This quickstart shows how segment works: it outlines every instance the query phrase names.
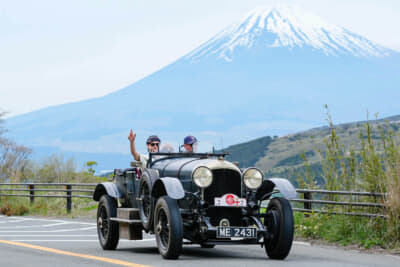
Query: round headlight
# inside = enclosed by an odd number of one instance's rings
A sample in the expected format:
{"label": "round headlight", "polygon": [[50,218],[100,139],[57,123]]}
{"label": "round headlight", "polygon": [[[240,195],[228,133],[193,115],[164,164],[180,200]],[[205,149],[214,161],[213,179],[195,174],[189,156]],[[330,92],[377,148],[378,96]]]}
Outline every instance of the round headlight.
{"label": "round headlight", "polygon": [[263,179],[263,175],[260,170],[259,170],[255,168],[246,169],[243,175],[244,182],[247,188],[251,189],[253,190],[258,188],[261,184]]}
{"label": "round headlight", "polygon": [[199,187],[204,188],[209,186],[212,182],[213,178],[211,170],[206,167],[198,167],[193,173],[193,175],[192,175],[194,183]]}

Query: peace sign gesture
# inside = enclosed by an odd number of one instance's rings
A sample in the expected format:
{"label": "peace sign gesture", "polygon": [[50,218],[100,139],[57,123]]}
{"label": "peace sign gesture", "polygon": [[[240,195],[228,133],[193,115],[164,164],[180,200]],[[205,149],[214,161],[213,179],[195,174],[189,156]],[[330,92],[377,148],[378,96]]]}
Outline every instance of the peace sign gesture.
{"label": "peace sign gesture", "polygon": [[134,142],[136,137],[136,133],[133,132],[131,128],[128,138],[130,142]]}

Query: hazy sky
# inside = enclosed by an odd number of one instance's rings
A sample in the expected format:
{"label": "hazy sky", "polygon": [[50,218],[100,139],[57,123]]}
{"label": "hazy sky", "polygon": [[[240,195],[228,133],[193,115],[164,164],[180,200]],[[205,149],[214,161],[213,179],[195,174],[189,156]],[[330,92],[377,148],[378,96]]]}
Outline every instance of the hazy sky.
{"label": "hazy sky", "polygon": [[67,1],[41,0],[12,1],[0,0],[0,109],[8,111],[11,116],[50,106],[104,95],[128,85],[167,65],[195,48],[225,27],[239,19],[256,7],[279,3],[295,4],[320,16],[329,22],[340,25],[392,49],[400,52],[400,1],[394,0],[289,0],[285,1],[259,0],[207,0],[195,1],[181,0],[139,1],[71,0]]}

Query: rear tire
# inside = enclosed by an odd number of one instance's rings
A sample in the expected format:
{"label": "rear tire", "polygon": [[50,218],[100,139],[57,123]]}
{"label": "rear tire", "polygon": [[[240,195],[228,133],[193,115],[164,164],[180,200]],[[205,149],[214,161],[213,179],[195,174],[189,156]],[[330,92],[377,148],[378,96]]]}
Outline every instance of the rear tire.
{"label": "rear tire", "polygon": [[150,169],[144,169],[139,186],[139,199],[140,197],[139,206],[139,212],[140,218],[142,222],[143,227],[146,232],[153,231],[153,227],[154,217],[153,218],[154,210],[154,200],[151,194],[152,190],[153,183],[158,179],[158,171]]}
{"label": "rear tire", "polygon": [[139,191],[139,196],[140,200],[139,205],[139,212],[140,218],[142,222],[143,227],[147,232],[153,228],[153,202],[151,194],[151,185],[150,181],[146,176],[142,176],[142,180],[140,184]]}
{"label": "rear tire", "polygon": [[118,222],[112,221],[109,219],[112,217],[116,217],[117,213],[117,204],[116,200],[105,194],[105,195],[101,196],[98,207],[97,216],[97,229],[98,237],[101,247],[105,250],[115,250],[118,244],[119,238],[119,226]]}
{"label": "rear tire", "polygon": [[294,226],[293,214],[291,206],[288,200],[284,198],[273,198],[269,203],[266,213],[270,215],[264,219],[264,224],[266,225],[267,229],[270,234],[269,238],[264,237],[265,250],[270,259],[277,259],[282,260],[286,258],[291,248],[293,240]]}
{"label": "rear tire", "polygon": [[177,259],[181,253],[183,241],[183,225],[180,211],[176,200],[171,198],[167,196],[159,197],[155,207],[154,222],[154,229],[157,245],[160,253],[164,259]]}

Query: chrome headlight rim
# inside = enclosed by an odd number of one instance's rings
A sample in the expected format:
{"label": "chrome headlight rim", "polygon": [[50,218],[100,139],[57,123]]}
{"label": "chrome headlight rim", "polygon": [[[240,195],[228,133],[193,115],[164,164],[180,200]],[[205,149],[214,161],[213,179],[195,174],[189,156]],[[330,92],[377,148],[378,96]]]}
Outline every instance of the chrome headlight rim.
{"label": "chrome headlight rim", "polygon": [[[247,189],[254,190],[258,189],[261,185],[264,178],[262,171],[255,167],[250,167],[246,169],[245,169],[242,174],[242,178],[243,182]],[[260,180],[257,186],[255,186],[255,187],[249,184],[248,180],[249,178],[246,179],[246,173],[248,173],[250,171],[254,171],[254,170],[258,172],[260,175]]]}
{"label": "chrome headlight rim", "polygon": [[[196,168],[195,168],[193,172],[192,173],[192,181],[196,184],[194,185],[198,186],[198,187],[203,189],[208,187],[212,184],[213,180],[213,175],[211,169],[205,166],[200,166]],[[210,174],[210,181],[206,184],[200,184],[198,180],[196,179],[195,174],[200,170],[198,169],[202,169],[202,168],[206,169]]]}

